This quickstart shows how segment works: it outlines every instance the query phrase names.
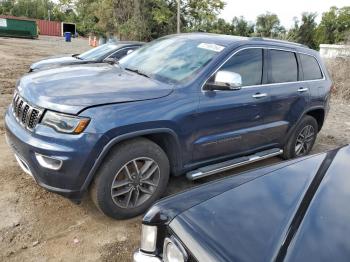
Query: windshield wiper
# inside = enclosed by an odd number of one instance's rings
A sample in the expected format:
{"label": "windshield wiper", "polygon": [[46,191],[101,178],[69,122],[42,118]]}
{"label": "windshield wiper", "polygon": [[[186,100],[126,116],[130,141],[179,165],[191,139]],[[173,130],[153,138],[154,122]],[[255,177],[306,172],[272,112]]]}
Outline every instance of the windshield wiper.
{"label": "windshield wiper", "polygon": [[136,69],[126,68],[124,68],[124,69],[138,74],[144,76],[148,78],[150,78],[150,76]]}
{"label": "windshield wiper", "polygon": [[80,56],[79,58],[79,54],[74,54],[71,56],[77,59],[82,60],[83,60]]}

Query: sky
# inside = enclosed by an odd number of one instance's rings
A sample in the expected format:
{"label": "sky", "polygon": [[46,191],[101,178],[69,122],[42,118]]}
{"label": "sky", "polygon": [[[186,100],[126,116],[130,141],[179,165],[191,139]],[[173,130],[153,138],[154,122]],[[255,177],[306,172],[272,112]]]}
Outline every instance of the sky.
{"label": "sky", "polygon": [[328,10],[332,6],[342,7],[345,6],[350,6],[350,0],[291,0],[287,1],[283,0],[223,0],[227,3],[224,9],[219,16],[230,22],[234,16],[243,16],[249,21],[255,22],[257,16],[261,14],[266,13],[266,11],[277,14],[280,20],[282,25],[288,29],[294,25],[293,17],[298,17],[299,21],[303,12],[314,12],[318,13],[317,22],[321,20],[322,13]]}

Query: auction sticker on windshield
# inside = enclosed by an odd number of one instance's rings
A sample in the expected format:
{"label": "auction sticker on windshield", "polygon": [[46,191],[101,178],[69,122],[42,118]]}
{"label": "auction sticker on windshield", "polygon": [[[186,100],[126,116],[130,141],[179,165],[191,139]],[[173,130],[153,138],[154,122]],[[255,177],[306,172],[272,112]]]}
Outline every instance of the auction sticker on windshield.
{"label": "auction sticker on windshield", "polygon": [[202,43],[197,46],[199,48],[200,48],[213,51],[216,52],[220,52],[226,47],[215,44],[203,43]]}

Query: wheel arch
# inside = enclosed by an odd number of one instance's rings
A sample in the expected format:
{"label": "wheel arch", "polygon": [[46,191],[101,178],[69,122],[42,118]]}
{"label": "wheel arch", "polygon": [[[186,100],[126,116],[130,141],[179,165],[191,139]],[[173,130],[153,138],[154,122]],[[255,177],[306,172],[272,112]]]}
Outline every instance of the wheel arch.
{"label": "wheel arch", "polygon": [[304,115],[308,115],[312,117],[317,121],[318,127],[318,131],[319,133],[322,128],[324,123],[325,115],[325,109],[320,107],[321,108],[316,108],[308,110]]}
{"label": "wheel arch", "polygon": [[148,139],[155,143],[163,149],[169,158],[170,166],[171,173],[176,175],[180,172],[182,164],[182,160],[180,147],[179,140],[177,135],[172,129],[166,128],[157,128],[155,129],[150,129],[137,131],[125,134],[115,137],[108,142],[99,155],[89,173],[82,187],[81,191],[86,191],[89,187],[97,172],[104,160],[115,146],[122,142],[140,137],[143,137]]}
{"label": "wheel arch", "polygon": [[320,131],[323,125],[325,117],[325,111],[324,107],[311,107],[313,108],[309,108],[303,112],[298,119],[290,129],[287,134],[286,138],[285,139],[285,144],[289,139],[290,137],[293,133],[298,124],[305,115],[307,115],[311,116],[315,118],[318,124],[318,132]]}

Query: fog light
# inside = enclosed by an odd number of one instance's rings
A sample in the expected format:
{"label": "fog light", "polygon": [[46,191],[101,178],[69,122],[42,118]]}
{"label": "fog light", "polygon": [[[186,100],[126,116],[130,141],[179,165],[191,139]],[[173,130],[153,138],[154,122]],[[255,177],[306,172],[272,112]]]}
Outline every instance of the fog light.
{"label": "fog light", "polygon": [[141,242],[141,250],[148,252],[154,252],[156,248],[157,232],[157,227],[155,226],[142,225]]}
{"label": "fog light", "polygon": [[42,167],[54,170],[58,170],[61,168],[62,164],[62,160],[61,160],[46,156],[36,153],[35,154],[36,158],[38,162]]}
{"label": "fog light", "polygon": [[163,253],[163,260],[166,262],[186,262],[188,258],[185,250],[181,244],[173,237],[169,238],[166,238],[164,242]]}

